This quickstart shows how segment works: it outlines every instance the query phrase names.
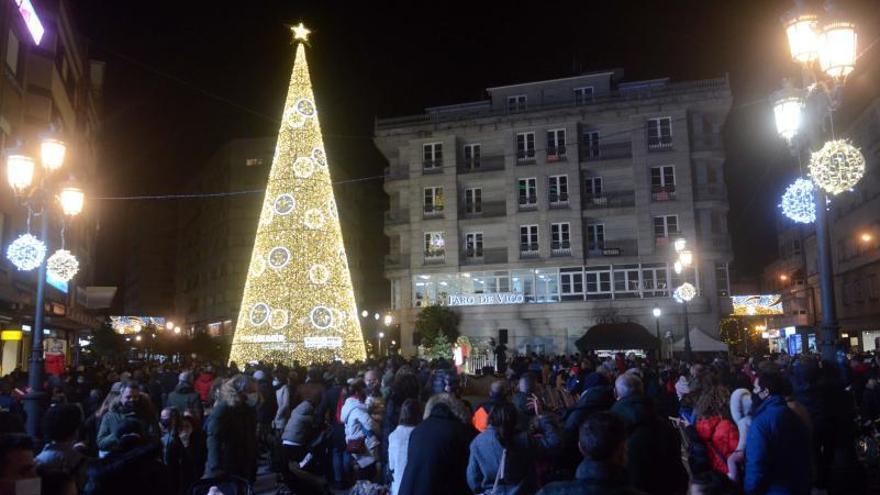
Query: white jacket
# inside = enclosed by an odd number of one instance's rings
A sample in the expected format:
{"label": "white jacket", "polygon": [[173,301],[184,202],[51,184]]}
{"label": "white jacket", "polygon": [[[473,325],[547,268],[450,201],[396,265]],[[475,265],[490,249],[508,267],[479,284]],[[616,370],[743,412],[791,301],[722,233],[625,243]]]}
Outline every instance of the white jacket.
{"label": "white jacket", "polygon": [[364,453],[353,454],[356,461],[362,469],[377,461],[372,454],[378,447],[380,442],[376,433],[378,429],[368,411],[367,405],[354,397],[350,397],[346,399],[341,410],[340,417],[345,426],[345,438],[347,443],[353,440],[364,439],[368,452]]}
{"label": "white jacket", "polygon": [[739,442],[736,450],[744,450],[749,428],[752,420],[751,415],[751,409],[752,403],[750,391],[741,388],[736,390],[731,394],[730,403],[730,408],[731,416],[737,426],[739,435]]}
{"label": "white jacket", "polygon": [[290,403],[290,386],[285,384],[276,390],[276,398],[278,406],[277,412],[273,424],[276,429],[284,429],[285,426],[291,412]]}
{"label": "white jacket", "polygon": [[411,426],[400,425],[389,435],[388,446],[388,466],[392,476],[391,495],[397,495],[399,491],[400,486],[407,461],[409,439],[411,434],[415,427]]}

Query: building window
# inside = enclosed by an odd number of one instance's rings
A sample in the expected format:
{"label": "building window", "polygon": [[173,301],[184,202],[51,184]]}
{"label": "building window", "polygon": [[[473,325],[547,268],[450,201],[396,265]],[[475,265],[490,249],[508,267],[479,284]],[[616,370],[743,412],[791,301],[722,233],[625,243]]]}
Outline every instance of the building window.
{"label": "building window", "polygon": [[473,233],[465,233],[465,256],[470,259],[483,258],[483,233],[479,232]]}
{"label": "building window", "polygon": [[518,202],[520,210],[535,209],[537,206],[537,201],[536,178],[524,178],[518,180]]}
{"label": "building window", "polygon": [[872,301],[877,301],[880,297],[880,287],[878,287],[878,277],[876,273],[868,275],[867,279],[868,293],[868,299]]}
{"label": "building window", "polygon": [[481,188],[470,188],[465,190],[465,210],[466,214],[477,214],[482,213],[482,192]]}
{"label": "building window", "polygon": [[535,155],[535,137],[534,132],[526,132],[516,134],[517,158],[520,161],[525,161],[534,159]]}
{"label": "building window", "polygon": [[539,251],[538,226],[536,225],[524,225],[520,227],[520,254],[524,257],[536,257]]}
{"label": "building window", "polygon": [[551,206],[559,206],[568,204],[567,175],[561,175],[557,176],[549,176],[549,183],[548,192],[549,194],[549,201]]}
{"label": "building window", "polygon": [[604,249],[604,224],[589,224],[587,227],[587,239],[588,251],[600,251]]}
{"label": "building window", "polygon": [[392,279],[390,284],[391,294],[391,310],[401,309],[401,300],[400,279]]}
{"label": "building window", "polygon": [[650,265],[646,264],[642,266],[642,288],[644,297],[664,297],[668,295],[667,268],[665,264]]}
{"label": "building window", "polygon": [[649,149],[660,149],[671,148],[672,144],[672,136],[671,117],[664,117],[660,118],[652,118],[647,121],[647,140]]}
{"label": "building window", "polygon": [[673,235],[677,235],[679,233],[678,220],[678,215],[665,215],[663,216],[658,216],[654,217],[654,230],[655,238],[667,238]]}
{"label": "building window", "polygon": [[442,143],[429,143],[423,145],[423,167],[427,170],[436,170],[442,168]]}
{"label": "building window", "polygon": [[630,265],[632,266],[614,267],[614,294],[616,298],[631,297],[639,297],[640,285],[640,271],[638,265]]}
{"label": "building window", "polygon": [[445,232],[426,232],[424,236],[425,242],[425,257],[426,261],[436,261],[445,259]]}
{"label": "building window", "polygon": [[259,166],[263,164],[263,159],[261,158],[251,157],[253,158],[247,158],[246,161],[245,165],[248,167]]}
{"label": "building window", "polygon": [[728,263],[715,263],[717,292],[719,296],[728,296],[730,293]]}
{"label": "building window", "polygon": [[593,101],[594,88],[591,86],[586,87],[574,88],[575,105],[582,105]]}
{"label": "building window", "polygon": [[551,224],[551,253],[558,256],[571,254],[570,233],[570,223],[555,223]]}
{"label": "building window", "polygon": [[801,253],[801,243],[800,239],[794,239],[792,242],[792,254],[795,255],[800,255]]}
{"label": "building window", "polygon": [[527,95],[515,95],[507,97],[507,108],[509,112],[518,112],[526,110],[527,104]]}
{"label": "building window", "polygon": [[564,159],[566,153],[565,142],[565,129],[555,129],[547,131],[547,146],[546,150],[547,154],[547,162],[553,162]]}
{"label": "building window", "polygon": [[424,189],[424,212],[425,216],[438,216],[442,215],[444,207],[443,192],[443,187],[428,187]]}
{"label": "building window", "polygon": [[655,201],[667,201],[675,198],[675,177],[674,166],[668,166],[663,166],[651,167],[651,185],[652,199]]}
{"label": "building window", "polygon": [[540,303],[550,303],[559,301],[559,278],[558,269],[554,268],[535,269],[535,302]]}
{"label": "building window", "polygon": [[584,131],[582,135],[584,158],[588,159],[600,157],[600,139],[598,131],[591,130],[589,131]]}
{"label": "building window", "polygon": [[603,183],[601,177],[587,177],[585,180],[585,189],[584,193],[586,198],[598,198],[603,196]]}
{"label": "building window", "polygon": [[481,144],[469,144],[464,146],[464,163],[466,168],[470,170],[477,169],[480,167]]}
{"label": "building window", "polygon": [[587,299],[597,299],[610,298],[611,294],[611,270],[607,267],[591,268],[586,269],[585,274]]}
{"label": "building window", "polygon": [[584,276],[582,271],[579,267],[576,271],[565,271],[565,269],[561,270],[560,275],[560,282],[561,296],[562,300],[582,300],[584,293]]}
{"label": "building window", "polygon": [[18,38],[11,29],[8,34],[6,57],[6,65],[14,76],[18,74],[20,55],[20,43]]}

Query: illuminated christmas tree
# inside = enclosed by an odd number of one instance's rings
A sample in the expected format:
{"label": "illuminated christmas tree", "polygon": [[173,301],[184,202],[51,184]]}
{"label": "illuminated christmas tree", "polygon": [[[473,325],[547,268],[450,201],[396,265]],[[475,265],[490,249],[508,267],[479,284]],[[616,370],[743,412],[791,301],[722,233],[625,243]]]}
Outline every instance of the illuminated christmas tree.
{"label": "illuminated christmas tree", "polygon": [[276,148],[266,190],[229,360],[240,364],[260,360],[290,363],[295,359],[301,363],[364,360],[365,352],[342,234],[306,59],[304,45],[309,31],[301,24],[291,29],[298,44]]}

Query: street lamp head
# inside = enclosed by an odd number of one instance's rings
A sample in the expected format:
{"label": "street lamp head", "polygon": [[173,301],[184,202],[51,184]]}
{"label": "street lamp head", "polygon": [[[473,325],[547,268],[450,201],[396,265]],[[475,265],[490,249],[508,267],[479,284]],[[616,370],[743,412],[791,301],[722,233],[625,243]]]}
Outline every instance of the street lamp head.
{"label": "street lamp head", "polygon": [[374,313],[374,320],[378,321],[381,317],[382,316],[378,313]]}
{"label": "street lamp head", "polygon": [[684,250],[686,246],[686,240],[683,238],[679,238],[675,240],[673,245],[676,252],[680,252]]}
{"label": "street lamp head", "polygon": [[363,310],[361,313],[361,317],[363,318],[367,318],[369,314],[369,313],[367,310]]}
{"label": "street lamp head", "polygon": [[181,332],[181,327],[177,326],[175,327],[174,328],[174,333],[176,334],[180,334]]}
{"label": "street lamp head", "polygon": [[829,2],[828,9],[829,22],[825,23],[819,36],[819,63],[821,70],[834,79],[844,79],[855,67],[857,56],[857,35],[854,23],[841,19],[840,13],[835,11],[834,4]]}
{"label": "street lamp head", "polygon": [[662,314],[662,312],[660,308],[658,307],[654,307],[652,311],[653,315],[655,318],[659,318]]}
{"label": "street lamp head", "polygon": [[75,216],[82,212],[84,204],[84,200],[85,196],[83,190],[75,186],[66,186],[59,192],[59,200],[63,213],[68,216]]}
{"label": "street lamp head", "polygon": [[393,323],[393,318],[391,314],[387,314],[384,316],[384,320],[383,322],[385,326],[391,326]]}
{"label": "street lamp head", "polygon": [[385,337],[385,336],[384,332],[379,332],[378,337],[381,339]]}
{"label": "street lamp head", "polygon": [[871,242],[873,239],[873,235],[870,233],[866,232],[861,234],[860,239],[862,242],[867,243]]}
{"label": "street lamp head", "polygon": [[783,282],[787,281],[788,280],[788,276],[786,274],[782,274],[779,276],[779,280]]}
{"label": "street lamp head", "polygon": [[693,263],[693,255],[692,251],[688,250],[684,250],[679,253],[679,258],[684,268],[690,267]]}
{"label": "street lamp head", "polygon": [[803,64],[807,64],[815,60],[819,57],[819,49],[820,43],[818,31],[818,16],[808,12],[801,6],[797,6],[786,14],[782,19],[788,40],[791,56],[795,61]]}
{"label": "street lamp head", "polygon": [[673,268],[676,274],[681,274],[684,268],[682,263],[680,260],[676,260],[673,265]]}
{"label": "street lamp head", "polygon": [[804,100],[802,92],[794,88],[789,80],[785,80],[783,88],[772,95],[775,124],[778,134],[789,142],[798,134],[803,117],[804,107]]}
{"label": "street lamp head", "polygon": [[18,154],[12,154],[7,157],[7,178],[10,185],[15,191],[18,194],[29,188],[33,182],[35,167],[33,159],[27,156]]}
{"label": "street lamp head", "polygon": [[40,149],[41,153],[41,162],[44,168],[51,172],[61,168],[63,165],[66,153],[66,144],[60,140],[52,138],[47,138],[42,140]]}
{"label": "street lamp head", "polygon": [[165,326],[166,330],[170,330],[169,331],[174,329],[174,323],[171,321],[167,321]]}

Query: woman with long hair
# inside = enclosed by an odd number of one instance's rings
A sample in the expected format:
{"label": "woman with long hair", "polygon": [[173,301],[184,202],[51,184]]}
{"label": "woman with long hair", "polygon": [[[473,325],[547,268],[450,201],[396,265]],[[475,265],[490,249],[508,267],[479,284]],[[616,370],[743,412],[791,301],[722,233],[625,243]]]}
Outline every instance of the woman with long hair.
{"label": "woman with long hair", "polygon": [[406,465],[408,453],[408,446],[411,433],[421,420],[422,410],[417,398],[410,398],[405,400],[400,408],[400,412],[398,425],[389,436],[388,457],[388,465],[391,478],[391,495],[397,495]]}
{"label": "woman with long hair", "polygon": [[739,443],[739,432],[737,426],[730,418],[729,393],[726,387],[716,384],[702,388],[702,392],[697,399],[694,406],[695,428],[700,441],[706,446],[707,454],[711,469],[725,475],[728,474],[728,459],[736,450]]}

